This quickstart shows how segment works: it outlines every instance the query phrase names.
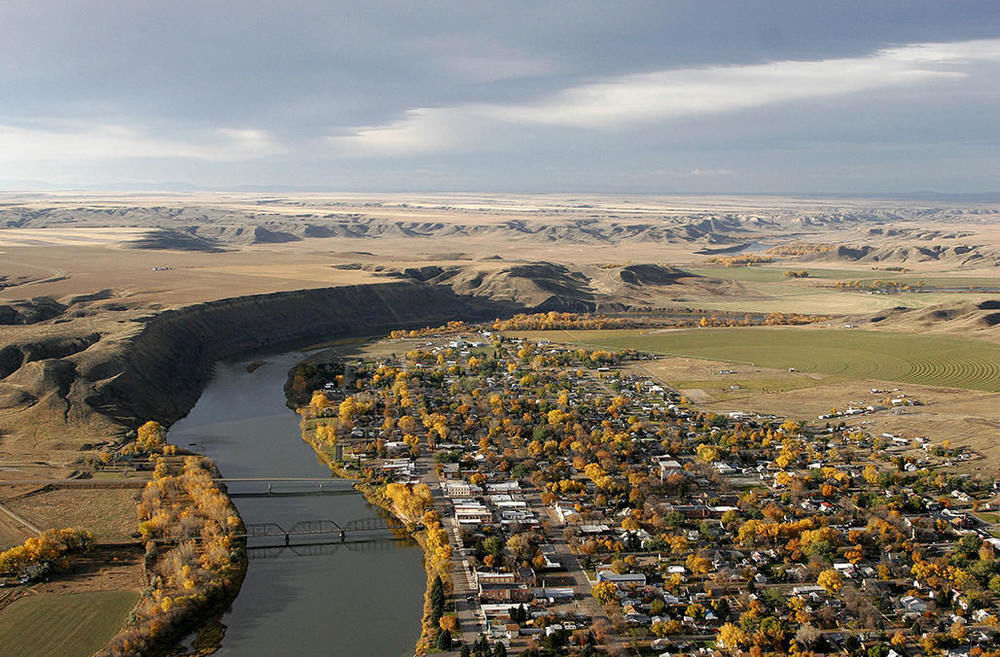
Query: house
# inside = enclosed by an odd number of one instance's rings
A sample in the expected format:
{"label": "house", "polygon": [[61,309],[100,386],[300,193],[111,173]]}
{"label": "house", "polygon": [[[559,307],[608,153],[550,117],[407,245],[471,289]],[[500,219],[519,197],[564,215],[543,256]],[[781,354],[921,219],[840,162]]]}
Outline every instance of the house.
{"label": "house", "polygon": [[493,483],[487,483],[486,487],[488,494],[508,493],[520,490],[520,483],[516,480]]}
{"label": "house", "polygon": [[556,515],[562,524],[566,524],[580,517],[579,513],[571,504],[564,502],[557,502],[553,508]]}
{"label": "house", "polygon": [[468,497],[478,495],[482,493],[482,489],[463,480],[459,479],[449,479],[442,483],[445,494],[449,497]]}
{"label": "house", "polygon": [[667,457],[656,460],[659,467],[661,481],[675,474],[684,474],[683,466],[675,459]]}
{"label": "house", "polygon": [[620,585],[631,585],[646,586],[646,576],[641,573],[629,573],[619,574],[609,570],[599,570],[596,574],[598,582],[611,582]]}
{"label": "house", "polygon": [[573,587],[546,587],[534,589],[534,595],[535,599],[543,599],[553,603],[562,600],[571,600],[575,598],[575,593]]}
{"label": "house", "polygon": [[517,580],[515,572],[489,571],[476,569],[474,573],[476,584],[489,583],[512,583]]}
{"label": "house", "polygon": [[534,588],[520,582],[479,582],[479,595],[481,599],[497,602],[531,603],[534,599]]}
{"label": "house", "polygon": [[493,522],[493,515],[487,508],[480,503],[474,500],[462,500],[461,502],[456,501],[454,507],[456,520],[461,524],[480,524]]}
{"label": "house", "polygon": [[719,461],[714,464],[713,466],[720,474],[725,476],[738,474],[739,470],[727,463]]}
{"label": "house", "polygon": [[924,613],[927,609],[927,604],[923,601],[911,595],[907,595],[899,598],[899,604],[908,612]]}

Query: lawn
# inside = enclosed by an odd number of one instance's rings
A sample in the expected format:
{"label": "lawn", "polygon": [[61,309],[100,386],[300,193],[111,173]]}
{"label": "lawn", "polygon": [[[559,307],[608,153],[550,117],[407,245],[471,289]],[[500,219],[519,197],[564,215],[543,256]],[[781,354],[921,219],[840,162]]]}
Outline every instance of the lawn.
{"label": "lawn", "polygon": [[554,341],[611,349],[631,348],[652,353],[742,363],[771,368],[793,368],[805,372],[814,372],[854,379],[869,379],[1000,392],[1000,345],[980,340],[948,336],[837,329],[789,328],[722,328],[673,331],[624,330],[612,331],[551,331],[533,333],[534,337],[545,337]]}
{"label": "lawn", "polygon": [[41,594],[21,598],[0,612],[0,657],[87,657],[106,645],[122,626],[139,597],[136,591],[102,591],[61,595]]}

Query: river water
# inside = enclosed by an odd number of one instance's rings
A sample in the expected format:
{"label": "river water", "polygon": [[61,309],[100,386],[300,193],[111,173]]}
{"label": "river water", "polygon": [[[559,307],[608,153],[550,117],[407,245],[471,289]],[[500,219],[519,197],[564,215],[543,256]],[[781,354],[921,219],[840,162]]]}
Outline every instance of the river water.
{"label": "river water", "polygon": [[[411,654],[419,633],[424,585],[422,554],[416,543],[402,541],[379,542],[306,549],[252,550],[247,575],[238,597],[221,620],[227,628],[219,656],[244,657],[286,655],[306,656],[397,657]],[[247,362],[217,363],[213,377],[189,415],[171,427],[168,441],[212,458],[225,477],[328,477],[330,473],[300,436],[297,415],[286,407],[283,388],[287,372],[302,356],[300,352],[263,358],[267,362],[250,373]],[[275,522],[286,529],[301,520],[331,519],[339,523],[378,515],[359,494],[344,495],[233,499],[246,523]]]}

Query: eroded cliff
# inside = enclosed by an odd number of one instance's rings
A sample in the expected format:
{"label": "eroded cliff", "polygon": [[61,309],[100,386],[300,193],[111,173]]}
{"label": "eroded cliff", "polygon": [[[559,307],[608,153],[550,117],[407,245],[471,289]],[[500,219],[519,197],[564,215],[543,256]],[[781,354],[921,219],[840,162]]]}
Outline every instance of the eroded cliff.
{"label": "eroded cliff", "polygon": [[152,418],[168,424],[184,416],[197,400],[215,361],[287,343],[381,333],[397,327],[417,327],[443,323],[452,319],[487,319],[521,310],[516,306],[458,294],[446,287],[412,281],[315,289],[231,298],[152,313],[142,313],[101,324],[93,319],[22,328],[24,334],[9,333],[2,355],[4,377],[0,382],[0,429],[4,454],[44,454],[56,461],[69,459],[73,452],[116,438],[142,420]]}

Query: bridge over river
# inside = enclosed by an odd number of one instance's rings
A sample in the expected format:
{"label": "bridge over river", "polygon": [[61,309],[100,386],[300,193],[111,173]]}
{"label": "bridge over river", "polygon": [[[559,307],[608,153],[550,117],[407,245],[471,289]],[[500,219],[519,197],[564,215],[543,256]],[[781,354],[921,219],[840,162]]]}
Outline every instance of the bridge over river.
{"label": "bridge over river", "polygon": [[287,528],[283,527],[275,522],[249,523],[245,525],[245,532],[233,536],[248,539],[282,538],[285,546],[292,545],[292,537],[335,537],[340,543],[353,542],[367,542],[386,534],[400,534],[408,529],[402,522],[391,516],[375,516],[341,523],[331,520],[309,520],[299,521]]}

